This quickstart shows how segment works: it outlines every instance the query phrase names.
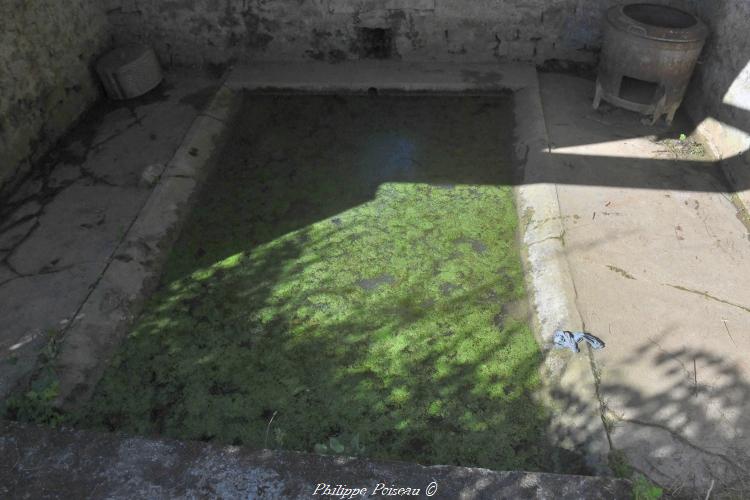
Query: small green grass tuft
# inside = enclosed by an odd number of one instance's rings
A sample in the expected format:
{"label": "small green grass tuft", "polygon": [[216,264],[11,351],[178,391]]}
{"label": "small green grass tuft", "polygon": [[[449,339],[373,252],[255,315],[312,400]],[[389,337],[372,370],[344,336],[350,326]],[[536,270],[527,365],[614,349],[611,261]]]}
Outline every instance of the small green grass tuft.
{"label": "small green grass tuft", "polygon": [[659,141],[659,143],[667,147],[668,150],[674,155],[675,159],[681,159],[702,158],[706,156],[706,150],[704,145],[693,138],[683,133],[681,133],[678,139],[673,139],[669,138]]}
{"label": "small green grass tuft", "polygon": [[640,474],[636,474],[633,480],[633,496],[634,500],[658,500],[662,498],[664,490],[651,482],[644,476]]}
{"label": "small green grass tuft", "polygon": [[[18,388],[8,396],[5,400],[0,402],[0,416],[10,419],[52,426],[57,426],[67,421],[70,417],[54,405],[59,392],[59,382],[56,374],[52,368],[52,363],[58,353],[59,331],[51,329],[47,331],[47,342],[37,358],[37,366],[27,385]],[[17,358],[11,358],[13,364],[18,362]]]}
{"label": "small green grass tuft", "polygon": [[7,418],[27,422],[32,422],[52,426],[57,426],[65,422],[69,418],[53,404],[58,394],[59,384],[56,378],[50,373],[46,371],[37,378],[27,390],[19,394],[11,394],[3,403],[2,414]]}
{"label": "small green grass tuft", "polygon": [[634,500],[657,500],[662,498],[663,490],[652,482],[642,474],[636,472],[630,464],[625,454],[622,450],[612,450],[609,454],[609,465],[616,477],[631,480],[633,487],[632,491]]}

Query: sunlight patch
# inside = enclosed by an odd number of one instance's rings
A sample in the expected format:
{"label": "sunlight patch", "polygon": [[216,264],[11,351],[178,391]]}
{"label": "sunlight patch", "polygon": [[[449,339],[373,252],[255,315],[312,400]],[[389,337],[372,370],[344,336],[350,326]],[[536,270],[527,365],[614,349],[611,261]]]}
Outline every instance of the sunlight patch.
{"label": "sunlight patch", "polygon": [[[676,160],[672,157],[665,157],[665,154],[669,153],[656,137],[651,135],[626,139],[554,148],[550,150],[550,154],[557,155],[578,156],[598,158],[626,158],[652,160]],[[686,156],[679,158],[679,161],[700,162],[707,161],[701,156]],[[546,149],[541,152],[547,153]]]}

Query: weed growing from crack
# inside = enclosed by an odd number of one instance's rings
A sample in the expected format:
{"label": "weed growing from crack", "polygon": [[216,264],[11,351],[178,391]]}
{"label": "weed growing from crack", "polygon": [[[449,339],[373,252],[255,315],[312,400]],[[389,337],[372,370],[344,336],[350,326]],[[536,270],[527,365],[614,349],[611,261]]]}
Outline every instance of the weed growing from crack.
{"label": "weed growing from crack", "polygon": [[17,420],[27,422],[33,422],[45,425],[57,426],[65,422],[69,418],[54,404],[59,392],[59,382],[56,374],[50,365],[58,354],[59,342],[59,332],[53,329],[47,331],[47,342],[39,355],[37,366],[29,384],[17,390],[9,396],[0,405],[0,414],[12,420]]}
{"label": "weed growing from crack", "polygon": [[657,500],[663,497],[663,489],[653,483],[641,473],[636,472],[630,464],[625,454],[622,450],[612,449],[609,454],[609,465],[616,477],[631,480],[633,487],[632,491],[634,500]]}
{"label": "weed growing from crack", "polygon": [[659,487],[650,481],[644,476],[641,474],[636,474],[632,481],[633,485],[633,496],[634,500],[658,500],[662,498],[663,494],[663,490]]}

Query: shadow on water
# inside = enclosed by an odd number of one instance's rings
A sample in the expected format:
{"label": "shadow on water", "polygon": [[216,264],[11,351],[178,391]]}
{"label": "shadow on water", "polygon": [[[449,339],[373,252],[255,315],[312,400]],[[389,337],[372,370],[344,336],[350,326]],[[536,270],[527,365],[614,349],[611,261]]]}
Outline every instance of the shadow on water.
{"label": "shadow on water", "polygon": [[248,96],[218,169],[209,181],[166,267],[163,283],[109,369],[80,422],[99,428],[269,447],[504,469],[585,472],[580,457],[551,446],[546,437],[549,411],[534,399],[542,356],[529,329],[522,269],[515,241],[517,226],[511,186],[513,182],[511,96],[436,98],[432,97]]}
{"label": "shadow on water", "polygon": [[[423,183],[448,190],[458,185],[511,185],[520,177],[513,170],[511,151],[513,125],[509,92],[497,99],[477,97],[473,106],[462,106],[460,97],[446,98],[422,97],[413,105],[414,96],[368,98],[364,97],[279,95],[265,96],[246,93],[245,110],[233,130],[219,168],[193,215],[194,222],[188,226],[188,238],[201,239],[208,245],[215,244],[197,264],[207,264],[216,260],[219,246],[223,257],[264,243],[295,230],[373,200],[382,185],[388,183]],[[232,218],[212,224],[217,210]],[[398,116],[389,116],[389,110],[399,110]],[[223,208],[230,202],[235,210]],[[486,127],[497,127],[493,133]]]}

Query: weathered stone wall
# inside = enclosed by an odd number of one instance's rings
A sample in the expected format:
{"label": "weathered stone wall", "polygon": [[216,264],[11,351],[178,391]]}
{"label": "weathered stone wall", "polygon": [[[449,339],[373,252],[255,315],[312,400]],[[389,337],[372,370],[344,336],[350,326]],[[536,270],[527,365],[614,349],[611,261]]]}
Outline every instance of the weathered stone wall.
{"label": "weathered stone wall", "polygon": [[702,53],[686,97],[685,105],[698,127],[698,131],[706,138],[722,161],[723,170],[731,182],[738,200],[747,210],[750,204],[750,3],[746,0],[690,0],[696,12],[709,26],[711,33]]}
{"label": "weathered stone wall", "polygon": [[153,44],[164,63],[183,64],[224,63],[231,60],[319,59],[333,61],[363,57],[363,35],[360,28],[379,28],[392,31],[391,58],[407,60],[449,60],[472,61],[517,60],[542,62],[548,59],[594,61],[600,41],[602,13],[615,0],[181,0],[163,1],[127,0],[107,0],[106,7],[118,41],[147,41]]}
{"label": "weathered stone wall", "polygon": [[96,0],[33,0],[0,0],[0,185],[15,172],[28,167],[32,161],[45,152],[97,97],[98,87],[91,75],[89,67],[93,57],[100,53],[107,41],[107,21],[100,3]]}
{"label": "weathered stone wall", "polygon": [[[141,41],[153,44],[164,64],[189,65],[221,64],[233,61],[311,59],[333,61],[388,54],[390,58],[417,61],[530,61],[542,64],[550,59],[596,63],[604,11],[617,0],[158,0],[71,0],[67,2],[0,0],[0,133],[0,186],[19,166],[26,167],[52,144],[96,97],[99,89],[90,71],[91,60],[105,48],[111,31],[117,43]],[[686,103],[697,121],[709,116],[733,127],[729,133],[745,144],[749,139],[734,129],[750,131],[747,90],[749,78],[750,39],[746,36],[750,5],[746,0],[656,0],[683,6],[700,15],[713,30]],[[375,36],[391,33],[391,44],[373,54],[367,43],[368,33],[361,28],[378,28]],[[715,124],[716,136],[727,131]],[[722,101],[731,87],[729,104]]]}

